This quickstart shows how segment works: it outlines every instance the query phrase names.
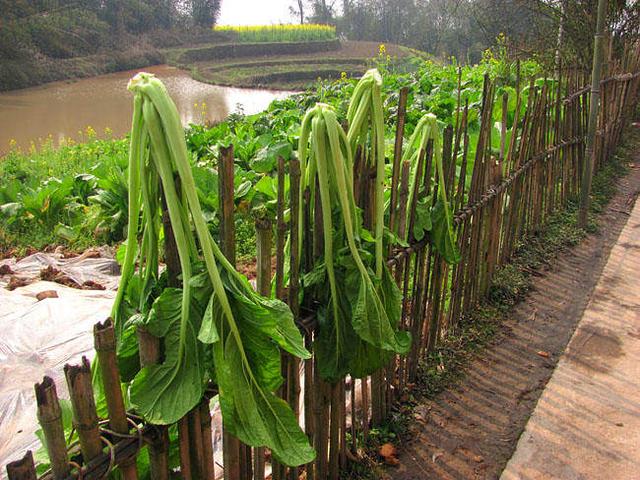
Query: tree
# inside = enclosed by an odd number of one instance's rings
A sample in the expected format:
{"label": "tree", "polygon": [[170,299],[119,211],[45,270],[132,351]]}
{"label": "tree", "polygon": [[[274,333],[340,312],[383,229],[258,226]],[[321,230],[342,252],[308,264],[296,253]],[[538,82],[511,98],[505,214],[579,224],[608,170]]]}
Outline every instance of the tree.
{"label": "tree", "polygon": [[295,4],[290,6],[289,9],[290,13],[294,16],[299,17],[300,21],[300,24],[304,24],[305,15],[304,12],[305,7],[304,2],[304,0],[296,0]]}
{"label": "tree", "polygon": [[195,25],[206,28],[211,28],[215,23],[219,17],[221,6],[221,0],[191,0],[191,14]]}

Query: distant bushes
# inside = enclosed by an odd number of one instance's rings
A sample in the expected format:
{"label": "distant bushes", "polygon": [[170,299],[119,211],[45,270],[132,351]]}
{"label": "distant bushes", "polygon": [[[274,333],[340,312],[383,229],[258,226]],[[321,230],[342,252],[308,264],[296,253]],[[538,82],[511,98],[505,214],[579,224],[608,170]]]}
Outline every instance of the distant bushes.
{"label": "distant bushes", "polygon": [[7,60],[0,62],[0,91],[10,90],[29,87],[49,82],[69,79],[86,77],[160,64],[165,62],[163,54],[157,50],[146,50],[138,48],[106,54],[100,54],[64,59],[49,59]]}

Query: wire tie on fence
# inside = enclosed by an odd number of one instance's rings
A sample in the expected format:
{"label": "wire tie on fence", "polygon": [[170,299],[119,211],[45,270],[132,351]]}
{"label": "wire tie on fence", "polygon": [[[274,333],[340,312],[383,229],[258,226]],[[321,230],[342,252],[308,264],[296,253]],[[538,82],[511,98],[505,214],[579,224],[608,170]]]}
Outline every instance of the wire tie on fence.
{"label": "wire tie on fence", "polygon": [[[127,433],[123,433],[117,432],[103,426],[99,429],[103,432],[113,436],[120,439],[138,439],[138,450],[141,450],[144,443],[145,442],[143,434],[137,422],[127,416],[127,423],[135,430],[135,434]],[[110,420],[106,419],[98,423],[102,424],[100,425],[108,424]]]}
{"label": "wire tie on fence", "polygon": [[83,476],[82,466],[76,462],[72,460],[71,459],[68,463],[77,470],[78,474],[78,480],[82,480]]}
{"label": "wire tie on fence", "polygon": [[131,419],[127,417],[127,421],[131,424],[134,429],[136,433],[134,434],[137,436],[138,440],[138,450],[141,450],[143,446],[144,442],[144,437],[141,430],[139,425]]}
{"label": "wire tie on fence", "polygon": [[112,472],[115,465],[115,450],[114,446],[106,437],[101,435],[100,437],[102,441],[106,444],[109,449],[110,459],[108,467],[106,472],[103,474],[102,479],[104,479],[108,478],[109,474]]}

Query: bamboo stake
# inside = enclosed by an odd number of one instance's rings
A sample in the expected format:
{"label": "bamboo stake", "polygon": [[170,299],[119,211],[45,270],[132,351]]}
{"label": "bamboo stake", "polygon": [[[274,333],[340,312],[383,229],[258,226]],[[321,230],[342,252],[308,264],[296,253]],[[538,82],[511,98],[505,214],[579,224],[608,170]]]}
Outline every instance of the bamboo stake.
{"label": "bamboo stake", "polygon": [[206,479],[206,468],[204,454],[204,449],[202,435],[202,421],[200,415],[200,405],[198,405],[192,409],[187,416],[188,429],[189,433],[189,441],[188,445],[192,470],[192,478],[197,479]]}
{"label": "bamboo stake", "polygon": [[404,87],[400,90],[397,116],[392,173],[392,182],[390,210],[389,229],[393,232],[395,232],[396,215],[398,194],[398,185],[401,167],[402,149],[404,137],[404,130],[406,118],[406,108],[408,92],[408,87]]}
{"label": "bamboo stake", "polygon": [[[109,317],[105,322],[94,325],[94,344],[100,365],[100,369],[109,418],[109,426],[115,432],[122,435],[128,435],[129,429],[120,382],[120,377],[116,355],[116,339],[112,321]],[[137,480],[137,472],[135,458],[119,463],[125,480]]]}
{"label": "bamboo stake", "polygon": [[[153,479],[164,480],[169,480],[169,441],[168,430],[166,426],[155,426],[155,433],[152,437],[149,447],[150,469],[150,474]],[[139,348],[140,363],[142,368],[159,363],[160,359],[160,346],[158,338],[150,334],[147,330],[142,327],[138,327],[137,333]]]}
{"label": "bamboo stake", "polygon": [[[271,292],[271,260],[272,238],[272,225],[270,219],[266,218],[256,219],[257,247],[257,253],[256,258],[257,262],[256,279],[258,292],[262,295],[266,296],[270,296]],[[254,466],[254,479],[261,480],[265,478],[265,451],[263,447],[254,448]]]}
{"label": "bamboo stake", "polygon": [[[220,148],[220,154],[218,170],[219,177],[219,200],[221,216],[220,221],[220,229],[221,249],[226,258],[235,266],[235,234],[234,211],[234,162],[233,145]],[[224,480],[249,480],[242,474],[247,472],[241,465],[241,446],[240,441],[228,432],[223,425],[223,452]]]}
{"label": "bamboo stake", "polygon": [[180,465],[180,475],[183,480],[192,480],[192,470],[189,440],[189,426],[188,415],[184,415],[178,422],[179,447]]}
{"label": "bamboo stake", "polygon": [[89,360],[83,356],[80,365],[65,365],[64,370],[67,381],[73,413],[74,425],[79,437],[81,450],[84,462],[87,463],[102,453],[102,442],[99,429],[95,403],[91,380],[91,370]]}
{"label": "bamboo stake", "polygon": [[37,417],[43,431],[54,479],[58,480],[66,478],[70,473],[69,459],[67,451],[61,410],[55,384],[50,377],[44,376],[42,383],[35,383],[35,393],[37,405]]}
{"label": "bamboo stake", "polygon": [[6,467],[7,473],[9,480],[37,480],[37,477],[32,453],[29,449],[21,459],[8,463]]}
{"label": "bamboo stake", "polygon": [[[299,240],[298,236],[299,204],[300,167],[298,159],[292,159],[289,164],[290,184],[290,197],[291,219],[289,228],[290,242],[290,260],[288,304],[295,318],[300,318],[299,292],[300,290],[300,281],[298,252]],[[290,376],[288,380],[289,388],[289,401],[297,420],[300,416],[300,395],[301,391],[300,380],[300,360],[296,357],[290,356]],[[290,467],[288,474],[288,480],[298,480],[299,476],[299,469],[296,467]],[[282,238],[287,234],[283,228]]]}
{"label": "bamboo stake", "polygon": [[578,216],[578,225],[582,228],[586,227],[589,207],[594,164],[596,160],[594,147],[596,139],[596,131],[598,119],[600,92],[600,84],[603,58],[604,26],[607,2],[606,0],[598,0],[598,4],[596,30],[594,38],[594,44],[593,63],[591,79],[591,93],[587,136],[584,167],[582,178],[582,186],[580,200],[580,206]]}
{"label": "bamboo stake", "polygon": [[203,440],[203,447],[205,475],[203,476],[208,480],[215,480],[215,467],[213,446],[212,439],[212,422],[208,399],[204,398],[200,405],[201,428]]}

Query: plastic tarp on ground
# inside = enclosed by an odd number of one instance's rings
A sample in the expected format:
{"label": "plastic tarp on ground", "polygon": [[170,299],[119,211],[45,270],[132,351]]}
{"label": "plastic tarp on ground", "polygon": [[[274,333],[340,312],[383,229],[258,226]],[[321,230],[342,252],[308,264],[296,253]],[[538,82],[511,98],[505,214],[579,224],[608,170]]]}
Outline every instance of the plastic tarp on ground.
{"label": "plastic tarp on ground", "polygon": [[[0,268],[10,269],[10,274],[0,274],[0,478],[6,478],[5,464],[22,457],[26,450],[38,451],[40,444],[35,433],[39,427],[37,423],[34,384],[41,381],[46,374],[55,381],[59,398],[69,398],[63,370],[65,363],[78,363],[83,355],[93,360],[93,326],[109,317],[119,281],[120,269],[110,250],[105,248],[90,250],[75,258],[64,258],[62,254],[36,253],[18,261],[14,259],[0,260]],[[216,464],[222,463],[222,430],[219,406],[216,401],[212,411],[212,431]],[[64,281],[80,287],[74,288],[58,283],[41,280],[41,272],[48,268],[53,269],[55,276],[64,277]],[[12,278],[27,285],[10,290],[6,289]],[[37,295],[46,291],[55,291],[56,296],[38,300]],[[89,281],[91,288],[104,287],[104,290],[81,289]],[[222,469],[216,468],[217,477],[222,476]]]}
{"label": "plastic tarp on ground", "polygon": [[[34,433],[37,429],[34,384],[41,381],[44,375],[54,378],[60,397],[68,398],[63,369],[65,363],[77,363],[83,355],[93,358],[93,324],[107,319],[114,299],[119,277],[119,268],[114,259],[95,251],[88,255],[67,259],[58,254],[36,253],[17,262],[11,259],[0,261],[0,265],[8,265],[14,274],[0,276],[0,464],[2,468],[0,476],[6,476],[4,466],[7,462],[21,457],[27,449],[36,450],[40,446]],[[80,285],[90,280],[103,286],[106,290],[86,290],[74,288],[52,282],[39,280],[41,270],[50,266]],[[6,287],[11,277],[29,284],[10,291]],[[39,301],[35,296],[42,291],[55,291],[58,298],[45,298]]]}

